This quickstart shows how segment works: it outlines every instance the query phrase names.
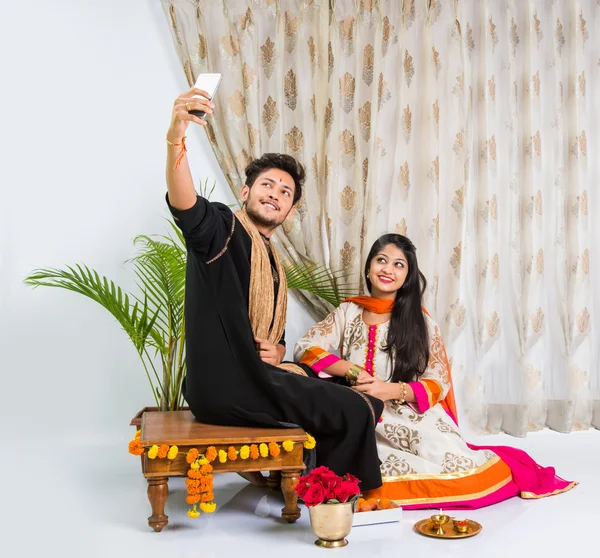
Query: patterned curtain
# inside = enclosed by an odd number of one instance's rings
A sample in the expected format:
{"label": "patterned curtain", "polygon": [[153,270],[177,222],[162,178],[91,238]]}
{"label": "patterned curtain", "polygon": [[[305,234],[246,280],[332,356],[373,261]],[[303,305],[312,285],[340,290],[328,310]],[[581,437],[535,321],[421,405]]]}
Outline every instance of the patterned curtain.
{"label": "patterned curtain", "polygon": [[[283,259],[316,262],[351,272],[351,281],[362,284],[362,267],[371,244],[380,234],[393,231],[408,235],[418,247],[420,264],[429,281],[425,304],[440,325],[449,349],[463,407],[476,431],[521,434],[547,426],[563,432],[600,425],[600,297],[592,297],[593,276],[599,279],[600,227],[588,214],[599,209],[599,132],[600,42],[590,36],[600,25],[600,0],[162,0],[188,82],[193,85],[198,72],[216,71],[224,74],[208,136],[234,194],[240,193],[245,163],[267,151],[290,152],[309,170],[304,197],[293,219],[276,236]],[[304,302],[317,317],[329,310],[321,301],[308,296]]]}

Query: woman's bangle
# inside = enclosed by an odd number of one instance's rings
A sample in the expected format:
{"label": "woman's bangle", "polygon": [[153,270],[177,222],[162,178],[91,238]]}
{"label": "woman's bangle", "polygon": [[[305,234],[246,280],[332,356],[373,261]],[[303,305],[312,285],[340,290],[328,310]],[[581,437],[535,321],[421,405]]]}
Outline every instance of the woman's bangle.
{"label": "woman's bangle", "polygon": [[397,400],[392,400],[392,403],[396,405],[401,405],[405,403],[406,402],[406,398],[407,384],[403,382],[399,382],[401,390],[400,392],[400,396]]}
{"label": "woman's bangle", "polygon": [[355,385],[357,379],[362,371],[360,367],[356,365],[352,365],[348,371],[347,371],[345,376],[347,381],[352,385]]}

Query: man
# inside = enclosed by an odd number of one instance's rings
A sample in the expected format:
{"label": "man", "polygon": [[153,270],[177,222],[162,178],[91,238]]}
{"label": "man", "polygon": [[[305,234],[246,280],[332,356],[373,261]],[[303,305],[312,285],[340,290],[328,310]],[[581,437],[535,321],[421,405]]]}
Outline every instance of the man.
{"label": "man", "polygon": [[366,490],[382,486],[375,441],[375,427],[383,408],[383,402],[347,388],[289,372],[299,370],[281,363],[285,352],[283,336],[287,304],[287,287],[284,270],[275,250],[270,247],[270,237],[288,216],[300,198],[304,173],[302,166],[289,155],[268,154],[250,163],[246,170],[246,183],[240,192],[244,207],[235,214],[225,205],[208,201],[196,195],[186,155],[185,134],[190,122],[205,126],[205,122],[188,112],[197,109],[211,115],[214,105],[206,92],[193,88],[175,101],[167,137],[168,148],[167,165],[168,205],[185,238],[188,252],[185,306],[187,371],[184,395],[195,417],[202,422],[221,425],[277,427],[292,424],[299,425],[315,437],[317,464],[327,466],[339,474],[351,473],[362,480],[361,489]]}

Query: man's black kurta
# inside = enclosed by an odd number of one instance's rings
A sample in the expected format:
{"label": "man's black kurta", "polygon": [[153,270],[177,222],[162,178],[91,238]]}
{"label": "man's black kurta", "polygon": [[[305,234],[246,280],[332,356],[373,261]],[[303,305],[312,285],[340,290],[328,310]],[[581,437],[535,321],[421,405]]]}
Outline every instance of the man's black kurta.
{"label": "man's black kurta", "polygon": [[194,416],[200,421],[217,425],[281,427],[281,423],[296,423],[316,438],[317,464],[328,466],[338,474],[351,473],[361,480],[361,490],[368,490],[382,486],[375,439],[375,425],[383,409],[383,402],[342,386],[284,371],[265,363],[258,356],[248,314],[250,274],[251,238],[227,206],[198,197],[195,206],[185,211],[170,209],[186,240],[188,254],[185,307],[187,372],[184,395]]}

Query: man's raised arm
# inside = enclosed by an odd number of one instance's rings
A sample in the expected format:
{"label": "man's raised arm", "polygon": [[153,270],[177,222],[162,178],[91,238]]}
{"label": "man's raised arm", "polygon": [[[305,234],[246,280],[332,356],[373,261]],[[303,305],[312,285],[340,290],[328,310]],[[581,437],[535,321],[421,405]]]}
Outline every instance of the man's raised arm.
{"label": "man's raised arm", "polygon": [[[194,122],[205,127],[206,122],[202,119],[190,114],[188,110],[199,110],[211,114],[215,105],[209,100],[209,94],[202,90],[194,88],[178,97],[174,103],[171,121],[167,134],[167,154],[166,175],[169,203],[174,208],[181,211],[192,208],[196,202],[196,195],[193,180],[189,166],[185,148],[185,134],[190,122]],[[200,98],[194,97],[199,94]]]}

